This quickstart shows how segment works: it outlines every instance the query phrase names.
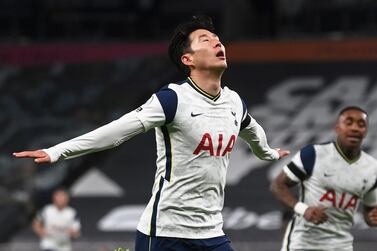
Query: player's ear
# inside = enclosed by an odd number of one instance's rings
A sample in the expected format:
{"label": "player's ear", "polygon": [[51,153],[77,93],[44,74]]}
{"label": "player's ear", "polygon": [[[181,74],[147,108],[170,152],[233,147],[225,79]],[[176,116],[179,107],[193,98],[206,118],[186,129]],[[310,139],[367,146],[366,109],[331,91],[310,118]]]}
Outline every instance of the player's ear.
{"label": "player's ear", "polygon": [[193,64],[193,59],[191,54],[190,53],[186,53],[181,56],[181,61],[184,65],[188,66],[192,66]]}

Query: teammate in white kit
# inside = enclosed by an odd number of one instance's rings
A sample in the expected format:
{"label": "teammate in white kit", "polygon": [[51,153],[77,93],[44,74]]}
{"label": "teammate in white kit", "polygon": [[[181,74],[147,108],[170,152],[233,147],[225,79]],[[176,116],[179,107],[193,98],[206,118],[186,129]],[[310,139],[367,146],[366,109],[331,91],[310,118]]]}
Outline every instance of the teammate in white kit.
{"label": "teammate in white kit", "polygon": [[221,212],[223,208],[226,176],[230,155],[238,136],[245,140],[251,147],[256,156],[265,160],[276,160],[288,154],[288,151],[272,149],[268,146],[265,133],[261,126],[248,114],[246,106],[237,93],[226,87],[221,88],[221,77],[227,66],[225,49],[214,31],[211,19],[204,17],[194,17],[193,19],[177,27],[169,47],[169,56],[176,65],[190,76],[181,82],[169,84],[156,93],[142,106],[117,120],[89,133],[47,149],[15,153],[15,157],[33,157],[37,163],[52,162],[114,147],[136,135],[154,128],[156,133],[157,151],[157,168],[151,198],[139,222],[136,240],[136,251],[199,250],[227,251],[232,249],[222,229],[223,223]]}
{"label": "teammate in white kit", "polygon": [[[340,111],[335,128],[337,139],[333,142],[322,144],[308,145],[299,151],[288,165],[284,166],[283,171],[276,177],[271,186],[272,191],[278,199],[288,206],[294,209],[295,214],[287,228],[283,244],[282,250],[349,251],[353,251],[353,237],[350,232],[353,223],[353,219],[360,201],[364,204],[364,215],[366,223],[371,226],[377,226],[377,160],[360,149],[362,142],[367,133],[368,127],[368,120],[367,113],[359,107],[349,106]],[[300,183],[302,187],[299,202],[288,188]]]}
{"label": "teammate in white kit", "polygon": [[75,209],[69,206],[68,207],[69,195],[64,189],[57,189],[53,194],[53,203],[45,206],[37,215],[34,220],[32,225],[34,232],[40,237],[40,246],[42,251],[71,251],[71,240],[79,237],[81,225]]}

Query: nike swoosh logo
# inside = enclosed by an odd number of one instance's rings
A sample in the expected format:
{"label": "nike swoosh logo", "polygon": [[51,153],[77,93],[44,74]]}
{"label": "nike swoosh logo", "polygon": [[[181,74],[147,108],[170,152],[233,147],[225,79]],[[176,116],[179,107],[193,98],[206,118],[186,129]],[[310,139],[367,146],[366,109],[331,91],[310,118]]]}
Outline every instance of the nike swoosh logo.
{"label": "nike swoosh logo", "polygon": [[332,174],[330,174],[324,173],[324,177],[330,177],[334,175]]}
{"label": "nike swoosh logo", "polygon": [[199,113],[193,114],[195,113],[191,112],[191,117],[195,117],[203,114],[204,113]]}
{"label": "nike swoosh logo", "polygon": [[236,112],[231,111],[231,114],[234,116],[236,116]]}

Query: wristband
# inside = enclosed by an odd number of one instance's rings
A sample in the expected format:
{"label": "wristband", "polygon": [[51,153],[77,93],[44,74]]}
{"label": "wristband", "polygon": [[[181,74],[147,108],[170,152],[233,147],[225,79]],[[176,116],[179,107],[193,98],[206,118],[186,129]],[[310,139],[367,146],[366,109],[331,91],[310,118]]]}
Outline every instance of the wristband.
{"label": "wristband", "polygon": [[294,207],[294,211],[298,214],[302,216],[303,216],[306,210],[309,206],[306,204],[302,202],[297,202]]}

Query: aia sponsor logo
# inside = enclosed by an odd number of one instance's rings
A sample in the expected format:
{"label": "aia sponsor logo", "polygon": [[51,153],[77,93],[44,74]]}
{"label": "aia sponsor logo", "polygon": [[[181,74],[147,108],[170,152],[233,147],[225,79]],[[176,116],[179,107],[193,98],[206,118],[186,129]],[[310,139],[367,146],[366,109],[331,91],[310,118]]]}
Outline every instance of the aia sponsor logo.
{"label": "aia sponsor logo", "polygon": [[[197,155],[201,153],[202,151],[207,152],[212,156],[225,156],[226,154],[231,152],[234,146],[236,140],[236,136],[232,134],[225,146],[223,140],[223,134],[219,134],[218,137],[213,140],[210,134],[209,133],[205,133],[202,137],[201,141],[200,142],[194,151],[193,154]],[[214,143],[213,145],[214,140],[217,140],[217,147],[215,150]],[[224,145],[225,147],[223,148]]]}
{"label": "aia sponsor logo", "polygon": [[343,210],[350,209],[356,209],[356,208],[358,201],[358,197],[355,195],[349,194],[345,192],[343,192],[340,194],[335,192],[335,190],[328,190],[320,199],[321,202],[326,201],[330,202],[333,207],[338,208],[345,209]]}

